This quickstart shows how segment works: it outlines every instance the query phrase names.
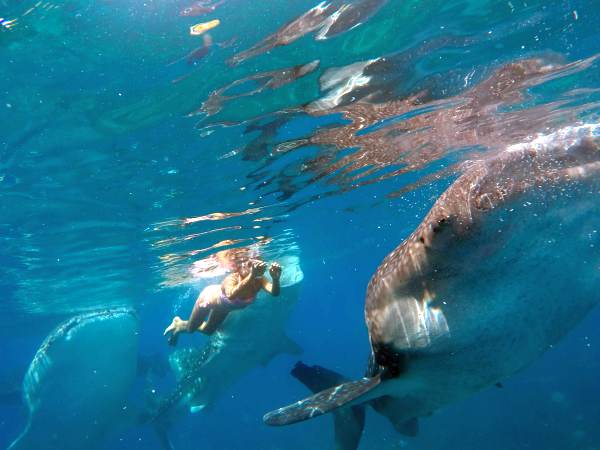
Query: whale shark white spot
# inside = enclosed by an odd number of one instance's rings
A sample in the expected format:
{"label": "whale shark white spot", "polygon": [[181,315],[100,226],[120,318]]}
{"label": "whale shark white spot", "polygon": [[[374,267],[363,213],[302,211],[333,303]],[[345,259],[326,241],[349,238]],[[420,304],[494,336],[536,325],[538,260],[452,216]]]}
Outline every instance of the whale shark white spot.
{"label": "whale shark white spot", "polygon": [[205,404],[201,404],[201,405],[190,406],[190,413],[193,414],[200,412],[204,409],[205,409],[206,405]]}

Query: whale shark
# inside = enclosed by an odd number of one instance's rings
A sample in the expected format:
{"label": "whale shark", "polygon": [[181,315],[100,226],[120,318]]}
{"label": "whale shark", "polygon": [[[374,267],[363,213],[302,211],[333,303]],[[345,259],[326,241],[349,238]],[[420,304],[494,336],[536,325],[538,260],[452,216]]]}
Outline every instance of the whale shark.
{"label": "whale shark", "polygon": [[14,369],[8,373],[4,373],[0,378],[0,405],[5,406],[10,406],[19,405],[22,400],[22,387],[21,387],[23,375],[26,371],[26,367],[23,368],[19,367],[18,369]]}
{"label": "whale shark", "polygon": [[37,351],[24,377],[22,389],[23,400],[28,411],[28,421],[23,431],[10,446],[8,450],[75,450],[83,447],[95,448],[106,434],[126,411],[125,401],[136,375],[138,320],[133,311],[125,307],[80,314],[64,322],[51,332]]}
{"label": "whale shark", "polygon": [[267,413],[262,420],[269,425],[285,425],[313,418],[340,408],[375,400],[383,408],[393,412],[397,420],[411,420],[430,415],[441,408],[500,382],[526,367],[554,345],[600,301],[598,286],[600,268],[600,124],[583,124],[564,128],[500,150],[464,164],[461,174],[437,200],[417,228],[394,250],[384,258],[368,284],[365,303],[365,318],[372,352],[366,376],[359,380],[342,383],[285,407]]}
{"label": "whale shark", "polygon": [[164,448],[172,448],[167,432],[172,422],[184,412],[197,413],[210,408],[226,390],[241,378],[256,367],[265,366],[275,357],[283,353],[297,355],[301,353],[301,348],[285,334],[285,326],[299,296],[303,275],[297,256],[286,256],[278,259],[283,268],[281,279],[281,294],[277,297],[271,297],[263,293],[259,294],[255,302],[241,311],[228,315],[220,330],[210,336],[204,346],[179,349],[170,355],[170,363],[177,380],[175,388],[150,406],[144,420],[153,423]]}

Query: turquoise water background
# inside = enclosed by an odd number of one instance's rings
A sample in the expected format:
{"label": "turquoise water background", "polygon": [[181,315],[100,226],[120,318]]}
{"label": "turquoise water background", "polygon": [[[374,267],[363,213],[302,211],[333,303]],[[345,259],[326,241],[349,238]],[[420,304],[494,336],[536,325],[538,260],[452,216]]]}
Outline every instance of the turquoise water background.
{"label": "turquoise water background", "polygon": [[[202,284],[194,276],[194,264],[221,249],[257,244],[268,260],[292,253],[300,256],[304,277],[301,294],[285,327],[288,335],[303,348],[302,360],[332,368],[349,377],[361,377],[369,349],[363,314],[365,286],[380,261],[413,230],[442,191],[455,179],[462,161],[573,123],[598,122],[600,95],[600,5],[594,0],[544,1],[410,1],[390,0],[355,27],[327,40],[314,40],[314,32],[233,66],[226,62],[316,5],[305,0],[229,0],[205,17],[183,17],[178,12],[192,2],[119,0],[47,2],[0,0],[0,17],[17,20],[12,28],[0,28],[0,287],[1,383],[5,391],[15,390],[40,343],[62,321],[82,312],[125,305],[136,309],[140,318],[140,353],[165,362],[170,351],[161,333],[175,312],[186,316]],[[521,375],[423,420],[418,438],[401,437],[380,417],[370,413],[360,449],[600,449],[598,376],[600,372],[599,310],[595,312],[557,347]],[[287,374],[299,356],[281,355],[265,366],[256,367],[227,389],[210,411],[178,417],[170,430],[175,449],[332,449],[333,433],[329,416],[288,428],[267,428],[260,419],[266,411],[307,395],[307,390]],[[486,104],[462,121],[455,118],[479,94],[476,88],[504,66],[533,58],[559,68],[548,76],[524,76],[513,93]],[[328,70],[379,58],[387,60],[364,73],[371,78],[345,98],[337,110],[310,109],[329,92],[322,83]],[[262,87],[258,75],[317,61],[319,68],[295,80],[223,102],[219,111],[201,109],[212,92],[249,77],[223,92],[232,96]],[[82,443],[81,448],[161,448],[152,428],[144,425],[116,427],[99,443]],[[24,425],[27,414],[17,402],[0,404],[0,447],[8,447]],[[391,104],[388,112],[367,121],[369,128],[356,131],[342,109],[361,99],[370,104]],[[215,18],[222,22],[209,32],[214,42],[208,54],[191,65],[180,59],[202,45],[202,38],[189,35],[189,26]],[[398,140],[380,143],[367,141],[380,130],[395,130]],[[203,346],[206,337],[197,335],[182,338],[182,346]],[[408,112],[391,106],[413,96],[418,99]],[[131,402],[142,404],[143,380],[138,380]],[[155,385],[162,394],[173,388],[169,375]]]}

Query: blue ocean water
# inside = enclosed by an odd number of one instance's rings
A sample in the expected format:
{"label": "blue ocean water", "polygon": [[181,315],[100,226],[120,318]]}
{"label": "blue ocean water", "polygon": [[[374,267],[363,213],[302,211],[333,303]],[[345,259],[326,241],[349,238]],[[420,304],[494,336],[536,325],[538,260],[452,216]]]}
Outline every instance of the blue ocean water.
{"label": "blue ocean water", "polygon": [[[411,234],[443,192],[465,169],[464,161],[490,157],[510,146],[577,125],[599,123],[600,6],[593,0],[545,1],[504,0],[388,1],[359,0],[316,3],[302,0],[148,1],[0,1],[0,97],[0,270],[2,357],[0,368],[0,447],[63,449],[79,448],[144,449],[335,449],[332,417],[326,416],[288,427],[274,428],[262,424],[263,413],[307,396],[310,392],[288,373],[298,360],[326,367],[352,379],[363,376],[370,349],[363,313],[367,284],[382,259]],[[598,376],[600,372],[600,310],[595,309],[560,342],[518,374],[421,419],[418,437],[401,436],[384,418],[369,409],[359,449],[600,449]],[[225,275],[213,257],[220,250],[246,247],[268,261],[284,261],[284,276],[303,275],[284,286],[277,304],[261,297],[255,308],[235,312],[229,328],[236,340],[197,334],[181,336],[177,349],[168,346],[162,332],[175,314],[187,317],[201,288]],[[184,348],[196,352],[180,379],[168,360]],[[217,18],[220,23],[200,36],[190,35],[190,26]],[[202,402],[186,396],[192,388],[202,389]],[[13,445],[24,429],[27,439]]]}

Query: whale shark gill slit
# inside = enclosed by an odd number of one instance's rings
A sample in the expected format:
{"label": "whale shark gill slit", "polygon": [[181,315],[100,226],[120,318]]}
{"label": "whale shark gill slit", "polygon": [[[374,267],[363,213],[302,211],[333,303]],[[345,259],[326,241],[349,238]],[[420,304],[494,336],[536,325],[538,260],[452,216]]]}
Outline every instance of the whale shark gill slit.
{"label": "whale shark gill slit", "polygon": [[[365,377],[358,380],[345,383],[322,391],[314,395],[282,408],[270,412],[264,415],[263,420],[266,424],[273,426],[279,426],[292,424],[313,418],[330,412],[342,406],[352,406],[352,402],[372,391],[381,384],[381,373],[373,377],[369,378]],[[365,398],[364,401],[366,401],[371,398]]]}

